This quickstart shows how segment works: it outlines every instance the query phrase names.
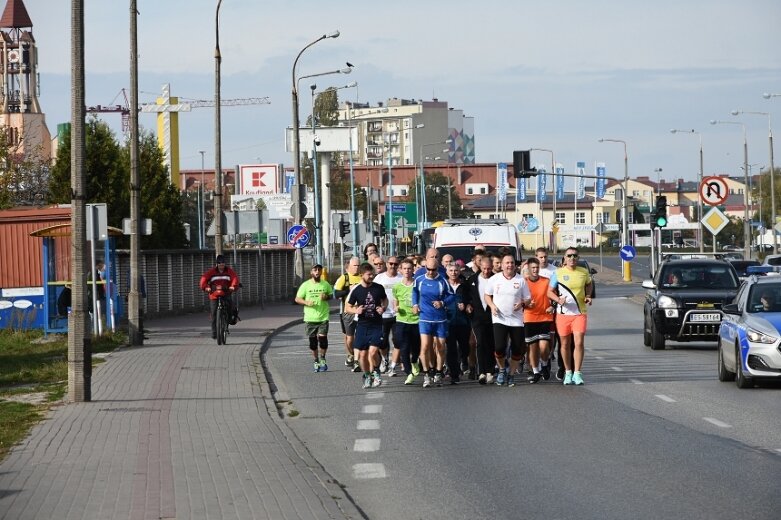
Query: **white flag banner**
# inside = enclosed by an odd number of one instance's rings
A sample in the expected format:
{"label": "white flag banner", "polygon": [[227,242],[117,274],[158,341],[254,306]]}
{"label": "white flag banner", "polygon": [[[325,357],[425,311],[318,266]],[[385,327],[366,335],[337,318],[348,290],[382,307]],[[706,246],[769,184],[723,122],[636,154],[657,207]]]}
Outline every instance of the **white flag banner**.
{"label": "white flag banner", "polygon": [[578,161],[577,164],[577,172],[579,176],[577,183],[576,198],[581,199],[585,198],[585,162]]}

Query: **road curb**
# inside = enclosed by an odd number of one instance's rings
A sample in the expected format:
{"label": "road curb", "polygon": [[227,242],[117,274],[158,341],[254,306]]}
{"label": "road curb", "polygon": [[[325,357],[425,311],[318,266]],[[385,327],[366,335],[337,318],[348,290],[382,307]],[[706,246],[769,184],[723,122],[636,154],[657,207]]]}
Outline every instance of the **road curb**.
{"label": "road curb", "polygon": [[[368,518],[354,501],[353,497],[344,489],[344,485],[332,476],[314,457],[285,421],[282,410],[289,401],[289,396],[280,379],[274,379],[272,364],[267,361],[266,354],[271,343],[278,334],[303,323],[303,319],[299,318],[282,325],[266,336],[260,348],[259,357],[259,365],[256,365],[256,372],[261,391],[261,395],[269,415],[280,430],[292,449],[301,459],[327,492],[346,519],[364,519]],[[336,313],[332,309],[331,314]]]}

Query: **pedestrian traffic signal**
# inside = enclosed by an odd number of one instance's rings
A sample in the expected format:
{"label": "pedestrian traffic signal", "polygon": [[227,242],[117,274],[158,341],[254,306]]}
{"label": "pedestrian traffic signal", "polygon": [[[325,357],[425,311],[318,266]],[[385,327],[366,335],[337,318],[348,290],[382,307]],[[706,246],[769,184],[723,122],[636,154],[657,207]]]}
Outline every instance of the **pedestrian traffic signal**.
{"label": "pedestrian traffic signal", "polygon": [[656,209],[654,221],[657,227],[662,228],[666,227],[668,223],[667,210],[667,200],[666,196],[657,196],[656,203]]}
{"label": "pedestrian traffic signal", "polygon": [[526,150],[522,151],[513,151],[513,174],[515,178],[529,178],[537,175],[536,169],[531,167],[530,160],[530,150]]}
{"label": "pedestrian traffic signal", "polygon": [[339,224],[339,235],[343,238],[349,234],[350,234],[350,222],[348,221],[340,221]]}

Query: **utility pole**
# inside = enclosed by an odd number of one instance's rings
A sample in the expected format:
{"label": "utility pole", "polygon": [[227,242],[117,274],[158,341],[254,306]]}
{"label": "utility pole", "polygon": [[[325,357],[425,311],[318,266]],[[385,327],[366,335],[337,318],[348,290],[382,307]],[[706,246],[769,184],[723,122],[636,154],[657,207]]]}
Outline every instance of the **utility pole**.
{"label": "utility pole", "polygon": [[141,319],[140,274],[139,268],[140,246],[139,226],[140,222],[140,185],[138,143],[138,59],[137,32],[137,0],[130,0],[130,38],[131,42],[130,57],[130,141],[130,286],[128,298],[128,332],[130,344],[136,346],[143,345],[143,328]]}

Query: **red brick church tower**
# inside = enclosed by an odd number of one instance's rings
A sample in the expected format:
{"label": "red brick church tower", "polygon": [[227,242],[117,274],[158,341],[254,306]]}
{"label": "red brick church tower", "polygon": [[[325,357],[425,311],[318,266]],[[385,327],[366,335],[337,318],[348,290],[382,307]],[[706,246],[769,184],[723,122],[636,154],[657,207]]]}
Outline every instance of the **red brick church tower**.
{"label": "red brick church tower", "polygon": [[0,128],[7,133],[7,141],[13,153],[48,161],[51,157],[51,136],[46,124],[38,99],[39,91],[38,52],[32,32],[32,21],[22,0],[7,0],[0,21],[0,65],[2,72],[0,76]]}

